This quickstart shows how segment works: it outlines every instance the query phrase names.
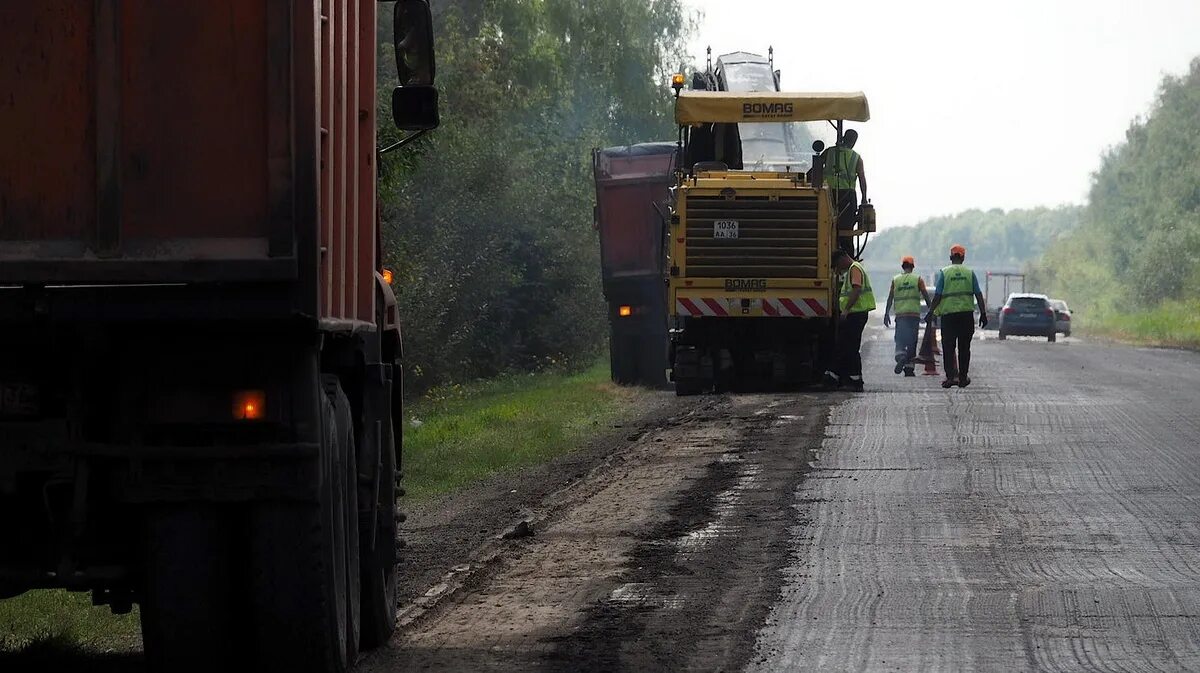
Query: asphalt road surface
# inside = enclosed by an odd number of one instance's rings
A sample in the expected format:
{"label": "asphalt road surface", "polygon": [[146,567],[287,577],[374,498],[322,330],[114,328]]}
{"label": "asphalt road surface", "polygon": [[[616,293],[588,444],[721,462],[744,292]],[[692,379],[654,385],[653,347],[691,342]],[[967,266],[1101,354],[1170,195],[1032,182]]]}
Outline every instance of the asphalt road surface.
{"label": "asphalt road surface", "polygon": [[[972,387],[943,391],[928,378],[915,382],[879,376],[870,391],[834,408],[816,470],[801,485],[794,564],[788,569],[786,587],[758,639],[758,655],[749,670],[1200,671],[1200,357],[1192,353],[1012,339],[977,343]],[[887,349],[876,348],[869,361],[878,369]]]}
{"label": "asphalt road surface", "polygon": [[934,376],[905,379],[890,373],[891,332],[868,330],[866,393],[709,396],[655,429],[641,434],[547,508],[532,537],[507,542],[461,584],[403,628],[389,648],[363,661],[363,671],[422,670],[1079,671],[1200,671],[1200,354],[1104,345],[1068,339],[1052,344],[1036,340],[976,341],[971,388],[943,390]]}

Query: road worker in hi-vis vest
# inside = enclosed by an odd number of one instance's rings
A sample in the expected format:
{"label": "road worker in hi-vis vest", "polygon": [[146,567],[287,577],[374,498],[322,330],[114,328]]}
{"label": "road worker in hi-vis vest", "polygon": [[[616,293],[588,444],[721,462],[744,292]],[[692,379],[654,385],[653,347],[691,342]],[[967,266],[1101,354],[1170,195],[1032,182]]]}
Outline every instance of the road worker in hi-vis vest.
{"label": "road worker in hi-vis vest", "polygon": [[951,264],[940,271],[937,276],[934,297],[925,321],[931,321],[936,314],[941,320],[942,345],[946,378],[942,383],[943,389],[954,386],[967,387],[971,381],[968,375],[970,360],[970,343],[973,336],[975,323],[974,308],[977,302],[979,313],[979,324],[982,329],[987,323],[985,300],[976,274],[963,264],[966,253],[965,246],[955,244],[950,250]]}
{"label": "road worker in hi-vis vest", "polygon": [[877,308],[869,277],[862,265],[843,250],[833,252],[832,261],[833,268],[841,275],[839,309],[839,320],[834,369],[826,372],[825,383],[828,388],[845,387],[859,392],[863,389],[862,367],[860,351],[863,332],[867,322],[869,312]]}
{"label": "road worker in hi-vis vest", "polygon": [[[857,219],[859,201],[855,189],[856,182],[861,189],[861,200],[864,205],[868,201],[865,168],[861,156],[853,149],[858,139],[858,132],[852,129],[846,131],[838,143],[826,149],[822,156],[822,180],[831,192],[831,199],[835,210],[838,229],[854,229]],[[839,237],[839,247],[849,252],[854,240],[849,237]]]}
{"label": "road worker in hi-vis vest", "polygon": [[883,320],[885,326],[890,326],[891,322],[889,315],[894,307],[896,319],[895,338],[895,374],[903,372],[906,377],[915,376],[914,361],[916,354],[921,312],[921,301],[923,297],[927,304],[931,303],[924,279],[914,273],[915,261],[912,256],[904,256],[901,260],[902,273],[893,277],[887,300]]}

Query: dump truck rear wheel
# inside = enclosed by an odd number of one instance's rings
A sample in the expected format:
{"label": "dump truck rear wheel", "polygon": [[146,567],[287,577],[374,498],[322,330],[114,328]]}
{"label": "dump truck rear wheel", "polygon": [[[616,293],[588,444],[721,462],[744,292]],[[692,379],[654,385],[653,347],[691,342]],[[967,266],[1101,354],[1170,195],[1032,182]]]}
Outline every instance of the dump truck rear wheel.
{"label": "dump truck rear wheel", "polygon": [[344,522],[346,534],[346,585],[347,606],[346,631],[348,658],[353,663],[358,655],[361,632],[361,599],[362,595],[360,525],[358,506],[358,487],[357,450],[352,407],[337,377],[328,374],[323,381],[326,394],[333,404],[339,443],[344,453],[345,467],[342,473],[346,498],[344,512]]}
{"label": "dump truck rear wheel", "polygon": [[633,385],[639,383],[639,357],[636,337],[628,334],[614,334],[610,342],[610,352],[612,380],[616,383],[624,385]]}
{"label": "dump truck rear wheel", "polygon": [[326,394],[319,395],[322,431],[318,458],[319,484],[316,503],[264,503],[256,506],[251,521],[251,566],[254,572],[251,583],[254,619],[253,636],[258,649],[258,666],[263,670],[341,672],[347,669],[353,649],[347,638],[351,630],[348,562],[357,563],[357,549],[350,550],[347,520],[358,515],[354,506],[355,489],[346,486],[355,477],[352,448],[341,439],[334,404]]}
{"label": "dump truck rear wheel", "polygon": [[[371,549],[369,537],[363,537],[362,564],[362,621],[361,642],[364,649],[381,646],[389,640],[395,628],[396,607],[396,585],[397,525],[395,511],[397,495],[394,437],[394,420],[385,424],[385,437],[381,444],[381,457],[382,467],[379,479],[378,515],[374,523],[375,547]],[[368,528],[363,535],[371,533]]]}

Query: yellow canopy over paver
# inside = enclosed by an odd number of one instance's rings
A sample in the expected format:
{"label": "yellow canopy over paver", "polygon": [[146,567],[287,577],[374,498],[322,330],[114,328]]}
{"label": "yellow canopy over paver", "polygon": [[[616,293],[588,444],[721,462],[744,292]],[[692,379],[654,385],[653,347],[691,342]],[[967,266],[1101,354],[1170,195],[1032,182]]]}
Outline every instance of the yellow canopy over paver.
{"label": "yellow canopy over paver", "polygon": [[828,120],[847,120],[865,122],[870,118],[868,102],[863,92],[800,93],[794,92],[739,92],[681,91],[676,101],[676,120],[678,124],[780,122],[798,122]]}

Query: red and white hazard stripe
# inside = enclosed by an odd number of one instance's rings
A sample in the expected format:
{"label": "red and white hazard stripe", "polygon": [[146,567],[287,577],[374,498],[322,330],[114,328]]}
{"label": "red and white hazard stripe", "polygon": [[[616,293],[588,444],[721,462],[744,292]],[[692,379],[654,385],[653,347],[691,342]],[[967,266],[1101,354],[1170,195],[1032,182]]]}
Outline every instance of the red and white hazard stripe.
{"label": "red and white hazard stripe", "polygon": [[[783,298],[763,298],[759,300],[763,315],[770,317],[821,317],[829,315],[828,307],[825,301],[814,298]],[[712,298],[676,298],[676,314],[694,317],[720,317],[729,316],[730,312],[724,300]]]}
{"label": "red and white hazard stripe", "polygon": [[819,317],[828,315],[829,311],[824,301],[813,298],[765,298],[761,299],[763,313],[768,316],[775,317]]}
{"label": "red and white hazard stripe", "polygon": [[676,305],[676,313],[682,315],[687,315],[696,317],[705,316],[713,317],[718,316],[729,316],[725,303],[713,298],[678,298]]}

